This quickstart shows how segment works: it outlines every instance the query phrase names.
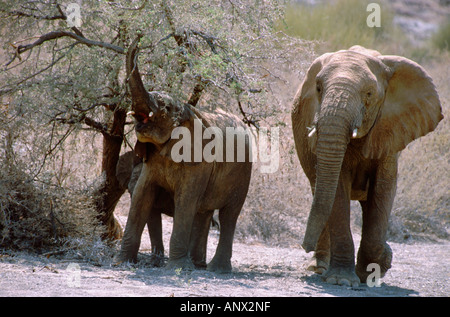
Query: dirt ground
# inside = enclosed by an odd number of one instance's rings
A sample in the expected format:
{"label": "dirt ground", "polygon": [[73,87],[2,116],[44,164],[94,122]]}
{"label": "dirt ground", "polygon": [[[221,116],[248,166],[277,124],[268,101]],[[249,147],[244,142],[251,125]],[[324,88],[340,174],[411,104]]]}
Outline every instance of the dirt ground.
{"label": "dirt ground", "polygon": [[[253,242],[235,241],[232,260],[233,272],[229,274],[217,274],[201,270],[189,272],[175,272],[160,268],[151,267],[146,264],[149,252],[148,235],[144,232],[141,248],[140,262],[134,266],[111,267],[111,259],[106,259],[101,263],[90,263],[73,256],[63,255],[42,256],[28,254],[23,252],[17,253],[0,254],[0,296],[80,296],[84,297],[133,296],[182,297],[216,296],[225,297],[311,297],[325,296],[366,297],[408,297],[412,296],[427,297],[446,297],[450,295],[450,244],[447,240],[440,243],[422,243],[408,244],[390,243],[394,256],[392,267],[381,281],[381,287],[369,287],[364,284],[357,288],[329,285],[323,282],[319,276],[304,269],[312,254],[307,254],[300,248],[275,248]],[[208,245],[208,259],[213,256],[218,239],[218,232],[211,230]],[[164,221],[164,238],[166,247],[170,237],[171,219],[167,218]],[[355,245],[359,243],[359,237],[354,235]]]}

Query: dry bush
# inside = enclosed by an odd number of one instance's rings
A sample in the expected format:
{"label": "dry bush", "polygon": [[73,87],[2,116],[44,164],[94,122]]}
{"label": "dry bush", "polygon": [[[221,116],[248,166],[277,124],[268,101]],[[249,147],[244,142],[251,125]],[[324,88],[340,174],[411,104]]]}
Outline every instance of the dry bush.
{"label": "dry bush", "polygon": [[[85,186],[73,187],[69,189],[63,187],[63,178],[67,181],[70,177],[63,177],[61,171],[67,168],[52,170],[48,167],[64,166],[61,155],[49,155],[46,159],[48,164],[33,162],[27,154],[39,152],[39,139],[45,137],[41,134],[26,134],[16,125],[7,120],[6,111],[0,121],[0,135],[2,139],[0,146],[0,216],[0,248],[17,249],[40,250],[50,247],[63,245],[65,240],[69,238],[82,238],[89,241],[101,235],[104,229],[99,224],[89,189]],[[31,143],[27,144],[23,138],[28,138]],[[70,174],[75,177],[74,168]],[[36,170],[40,171],[37,178]],[[29,151],[22,151],[25,147]]]}
{"label": "dry bush", "polygon": [[90,197],[85,193],[72,190],[68,191],[60,188],[41,186],[29,181],[29,176],[20,172],[12,174],[5,174],[2,169],[0,173],[0,247],[27,249],[35,249],[59,244],[62,238],[73,237],[83,237],[87,238],[101,234],[103,229],[98,223],[95,212],[91,205]]}
{"label": "dry bush", "polygon": [[283,69],[285,81],[280,81],[274,84],[273,90],[279,100],[279,112],[276,117],[267,120],[261,125],[270,128],[279,127],[279,166],[277,171],[273,173],[262,173],[260,167],[265,164],[258,160],[253,165],[252,177],[247,198],[237,224],[237,237],[246,241],[253,240],[262,241],[268,244],[278,246],[300,246],[306,226],[306,222],[312,200],[310,185],[300,165],[294,143],[292,131],[291,112],[293,98],[310,64],[317,55],[306,49],[302,54],[294,57],[299,62],[296,69]]}

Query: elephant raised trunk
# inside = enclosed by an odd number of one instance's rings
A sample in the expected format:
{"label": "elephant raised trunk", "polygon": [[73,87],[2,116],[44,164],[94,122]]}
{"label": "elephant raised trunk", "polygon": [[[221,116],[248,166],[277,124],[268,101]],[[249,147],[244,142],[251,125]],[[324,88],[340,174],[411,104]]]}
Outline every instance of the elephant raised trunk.
{"label": "elephant raised trunk", "polygon": [[143,119],[149,115],[152,111],[156,113],[157,107],[156,102],[152,102],[151,98],[144,86],[138,69],[137,60],[136,62],[137,56],[138,46],[139,42],[142,37],[142,34],[139,34],[133,42],[128,49],[126,59],[126,65],[127,79],[131,94],[132,98],[132,109],[131,114],[135,115],[136,118],[142,117]]}
{"label": "elephant raised trunk", "polygon": [[318,117],[317,126],[317,143],[315,147],[317,159],[316,174],[316,179],[313,202],[307,224],[307,228],[302,246],[306,252],[314,251],[318,240],[321,233],[325,227],[332,210],[335,198],[344,157],[350,137],[358,127],[356,123],[358,120],[358,108],[359,102],[353,98],[351,93],[347,93],[332,91],[324,97],[321,112]]}

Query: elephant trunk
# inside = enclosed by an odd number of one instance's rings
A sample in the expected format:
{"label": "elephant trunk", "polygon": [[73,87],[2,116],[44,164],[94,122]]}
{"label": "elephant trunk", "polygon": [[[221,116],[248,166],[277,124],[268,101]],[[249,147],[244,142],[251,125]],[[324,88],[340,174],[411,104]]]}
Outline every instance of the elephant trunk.
{"label": "elephant trunk", "polygon": [[154,111],[157,109],[153,109],[155,106],[154,102],[151,102],[149,94],[145,88],[140,75],[138,68],[137,61],[137,57],[138,45],[142,36],[140,33],[132,43],[128,49],[126,57],[126,65],[127,79],[132,99],[132,110],[134,114],[148,115],[150,111]]}
{"label": "elephant trunk", "polygon": [[348,93],[340,93],[338,94],[331,94],[325,97],[322,103],[322,109],[317,124],[317,134],[316,155],[317,159],[316,174],[316,180],[313,201],[307,224],[306,232],[302,246],[306,252],[314,251],[320,235],[325,227],[332,211],[337,189],[342,166],[347,146],[350,141],[350,136],[354,128],[353,123],[355,121],[356,107],[358,103],[352,98],[352,94]]}

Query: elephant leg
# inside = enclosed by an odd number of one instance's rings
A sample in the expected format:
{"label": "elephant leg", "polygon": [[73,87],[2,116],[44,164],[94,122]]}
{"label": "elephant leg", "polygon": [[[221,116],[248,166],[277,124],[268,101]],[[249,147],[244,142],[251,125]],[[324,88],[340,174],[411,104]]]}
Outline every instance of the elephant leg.
{"label": "elephant leg", "polygon": [[314,255],[311,261],[307,266],[307,270],[312,271],[318,274],[322,274],[327,271],[329,267],[330,257],[330,235],[328,226],[326,226],[322,232],[318,241]]}
{"label": "elephant leg", "polygon": [[155,201],[151,210],[149,216],[147,223],[148,230],[150,238],[152,248],[152,252],[154,255],[164,257],[164,249],[162,235],[162,220],[161,215],[163,211],[164,204],[162,201],[162,197],[163,189],[159,187],[155,193]]}
{"label": "elephant leg", "polygon": [[151,186],[146,186],[144,182],[138,182],[134,191],[130,209],[120,251],[115,260],[116,263],[127,262],[125,261],[137,262],[137,256],[140,244],[142,233],[149,216],[154,200],[154,188]]}
{"label": "elephant leg", "polygon": [[161,212],[162,212],[159,208],[153,207],[150,212],[149,217],[147,223],[148,230],[150,238],[153,258],[153,265],[158,267],[162,266],[164,258],[164,250],[162,234],[162,223]]}
{"label": "elephant leg", "polygon": [[366,282],[368,275],[372,273],[372,270],[367,271],[369,264],[374,263],[379,265],[380,269],[380,277],[384,276],[387,270],[391,267],[392,257],[392,250],[386,242],[389,218],[395,196],[397,175],[397,157],[395,156],[386,161],[381,163],[377,169],[375,177],[370,180],[369,191],[367,201],[360,202],[363,210],[363,216],[362,237],[357,257],[356,273],[360,278],[362,282]]}
{"label": "elephant leg", "polygon": [[170,242],[169,259],[166,267],[168,270],[179,269],[191,270],[195,269],[189,254],[190,239],[195,216],[197,208],[197,206],[190,201],[186,201],[183,204],[183,200],[175,201],[175,210],[173,224],[173,228]]}
{"label": "elephant leg", "polygon": [[184,178],[182,183],[179,186],[173,196],[174,206],[173,228],[170,241],[169,260],[166,266],[168,270],[183,268],[181,269],[191,270],[195,269],[189,253],[191,233],[195,217],[201,203],[201,198],[204,194],[209,181],[210,170],[199,170],[195,178],[190,174]]}
{"label": "elephant leg", "polygon": [[219,210],[220,233],[218,245],[214,257],[208,265],[207,270],[219,273],[229,273],[232,269],[231,263],[232,251],[232,247],[236,223],[244,202],[243,200],[236,200],[238,201],[231,202]]}
{"label": "elephant leg", "polygon": [[195,217],[190,240],[190,255],[192,260],[194,264],[197,268],[206,268],[207,244],[208,235],[212,217],[214,210],[201,213],[197,213]]}
{"label": "elephant leg", "polygon": [[341,173],[331,214],[328,220],[328,225],[330,237],[330,260],[329,269],[323,274],[323,278],[327,283],[351,286],[359,286],[359,279],[355,272],[354,246],[350,228],[350,188],[344,185],[348,183],[344,181],[344,178]]}
{"label": "elephant leg", "polygon": [[149,216],[147,223],[152,249],[152,254],[159,256],[164,256],[164,249],[162,237],[162,224],[161,211],[157,209],[153,208]]}

